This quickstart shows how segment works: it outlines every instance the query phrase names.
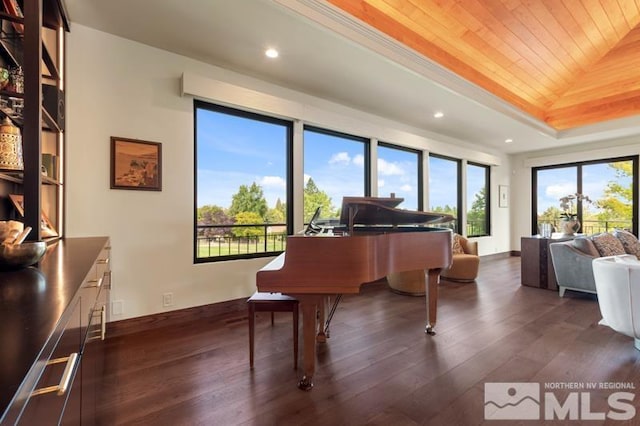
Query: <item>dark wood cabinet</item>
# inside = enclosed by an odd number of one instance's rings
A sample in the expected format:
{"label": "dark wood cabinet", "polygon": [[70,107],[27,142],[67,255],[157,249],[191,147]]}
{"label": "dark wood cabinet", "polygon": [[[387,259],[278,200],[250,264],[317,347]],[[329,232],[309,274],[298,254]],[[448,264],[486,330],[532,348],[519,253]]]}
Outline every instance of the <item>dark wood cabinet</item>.
{"label": "dark wood cabinet", "polygon": [[77,301],[68,308],[71,312],[66,323],[61,329],[61,337],[47,361],[39,381],[32,392],[27,405],[20,418],[20,424],[30,425],[43,424],[60,424],[65,417],[68,421],[79,420],[78,414],[80,410],[81,394],[76,382],[79,375],[81,341],[80,330],[80,305]]}
{"label": "dark wood cabinet", "polygon": [[[0,323],[4,327],[0,337],[0,400],[0,425],[64,425],[95,424],[96,407],[104,371],[104,342],[106,327],[106,310],[111,282],[109,239],[104,237],[61,239],[50,246],[39,267],[10,272],[0,272]],[[67,383],[63,390],[59,389],[60,383]]]}
{"label": "dark wood cabinet", "polygon": [[568,236],[545,238],[538,235],[528,237],[521,237],[521,284],[527,286],[552,290],[557,291],[558,288],[549,247],[551,243],[572,239],[574,237]]}

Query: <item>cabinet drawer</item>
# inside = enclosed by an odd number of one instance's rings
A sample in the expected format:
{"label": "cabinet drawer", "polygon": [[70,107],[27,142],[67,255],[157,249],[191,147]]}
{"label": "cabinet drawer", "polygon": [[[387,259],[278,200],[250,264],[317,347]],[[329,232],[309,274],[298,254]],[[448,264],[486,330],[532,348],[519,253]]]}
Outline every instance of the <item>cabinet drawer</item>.
{"label": "cabinet drawer", "polygon": [[[53,351],[35,388],[30,397],[23,413],[19,420],[19,424],[30,425],[60,424],[65,407],[69,404],[69,409],[73,410],[74,403],[79,407],[78,401],[73,398],[69,398],[70,394],[78,395],[77,392],[72,392],[75,378],[79,368],[81,357],[80,350],[81,340],[80,323],[81,319],[79,299],[74,306],[69,308],[72,312],[59,340]],[[80,414],[70,412],[66,414],[72,419]]]}

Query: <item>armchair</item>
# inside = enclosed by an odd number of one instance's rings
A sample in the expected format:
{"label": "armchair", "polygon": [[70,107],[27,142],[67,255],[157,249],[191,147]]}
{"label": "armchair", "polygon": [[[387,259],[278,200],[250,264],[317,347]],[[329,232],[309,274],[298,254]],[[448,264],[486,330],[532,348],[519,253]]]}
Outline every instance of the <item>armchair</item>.
{"label": "armchair", "polygon": [[599,305],[602,316],[601,325],[606,325],[620,333],[634,338],[634,347],[640,351],[640,262],[634,255],[618,255],[598,258],[594,259],[592,264]]}
{"label": "armchair", "polygon": [[[442,271],[441,276],[449,280],[465,282],[472,282],[477,278],[479,266],[478,245],[477,241],[471,241],[460,235],[454,233],[453,253],[451,266],[447,269]],[[458,244],[455,243],[457,239]]]}
{"label": "armchair", "polygon": [[[458,234],[454,234],[452,248],[452,263],[450,267],[442,270],[441,276],[450,280],[464,282],[473,282],[477,277],[479,266],[479,259],[477,242],[468,240]],[[415,296],[423,296],[425,293],[425,272],[422,270],[416,270],[393,273],[387,275],[387,281],[391,290],[400,294]]]}

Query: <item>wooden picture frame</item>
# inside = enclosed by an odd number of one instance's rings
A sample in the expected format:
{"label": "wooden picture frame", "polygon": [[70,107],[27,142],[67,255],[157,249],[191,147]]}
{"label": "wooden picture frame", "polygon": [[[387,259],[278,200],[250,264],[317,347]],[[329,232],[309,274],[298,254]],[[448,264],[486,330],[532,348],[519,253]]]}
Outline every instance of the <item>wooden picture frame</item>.
{"label": "wooden picture frame", "polygon": [[[41,212],[41,236],[44,238],[50,237],[54,237],[59,235],[53,224],[44,212]],[[24,196],[20,194],[9,194],[9,197],[14,207],[21,217],[24,217]]]}
{"label": "wooden picture frame", "polygon": [[499,189],[498,194],[499,198],[499,202],[498,206],[501,208],[508,208],[509,206],[509,197],[508,186],[506,185],[499,185]]}
{"label": "wooden picture frame", "polygon": [[111,158],[110,179],[111,189],[158,191],[162,191],[162,148],[161,143],[138,140],[118,137],[111,137]]}

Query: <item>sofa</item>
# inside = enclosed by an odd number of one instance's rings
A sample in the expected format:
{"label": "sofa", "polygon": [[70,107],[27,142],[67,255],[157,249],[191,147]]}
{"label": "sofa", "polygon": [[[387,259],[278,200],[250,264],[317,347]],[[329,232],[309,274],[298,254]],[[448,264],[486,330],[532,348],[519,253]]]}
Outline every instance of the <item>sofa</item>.
{"label": "sofa", "polygon": [[579,236],[571,240],[554,243],[549,245],[560,297],[564,296],[566,290],[570,290],[591,293],[597,293],[592,266],[593,259],[602,257],[628,254],[636,256],[640,255],[640,241],[630,232],[616,229],[614,232],[597,234],[589,236]]}

